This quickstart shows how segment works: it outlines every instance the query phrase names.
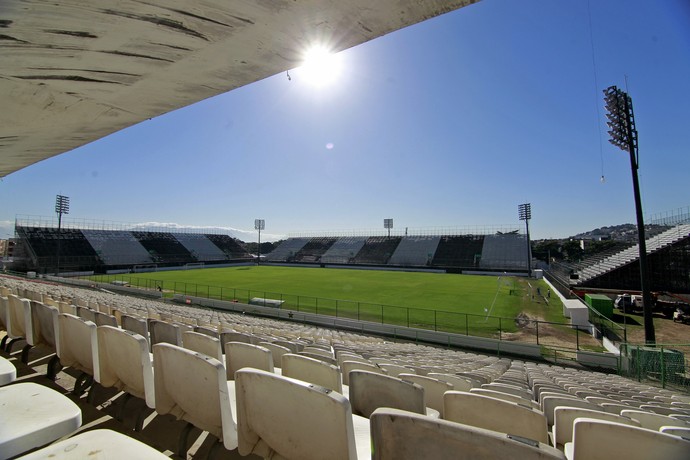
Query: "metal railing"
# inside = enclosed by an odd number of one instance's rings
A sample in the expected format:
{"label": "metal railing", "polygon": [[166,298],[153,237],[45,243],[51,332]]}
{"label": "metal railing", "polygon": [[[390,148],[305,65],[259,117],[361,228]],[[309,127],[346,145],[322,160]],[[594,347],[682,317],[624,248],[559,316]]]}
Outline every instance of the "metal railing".
{"label": "metal railing", "polygon": [[308,313],[422,329],[509,341],[518,341],[543,346],[546,357],[550,355],[550,347],[574,351],[582,350],[603,351],[601,343],[586,331],[573,328],[571,324],[538,320],[522,315],[513,318],[391,305],[378,303],[288,294],[263,290],[232,288],[175,281],[158,280],[138,277],[124,274],[83,277],[100,283],[125,282],[132,287],[149,290],[160,290],[170,297],[176,294],[232,302],[261,305],[261,299],[275,300],[282,303],[281,309],[302,313]]}

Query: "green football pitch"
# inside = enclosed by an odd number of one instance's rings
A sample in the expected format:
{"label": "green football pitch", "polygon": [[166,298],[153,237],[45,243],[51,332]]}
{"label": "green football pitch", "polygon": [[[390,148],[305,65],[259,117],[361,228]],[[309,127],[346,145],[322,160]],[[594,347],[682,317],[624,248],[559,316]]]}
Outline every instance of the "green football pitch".
{"label": "green football pitch", "polygon": [[553,312],[561,312],[560,303],[556,295],[550,296],[548,309],[544,298],[548,288],[542,281],[514,277],[375,270],[262,266],[242,266],[238,267],[151,272],[128,275],[107,276],[107,280],[124,280],[135,286],[161,288],[168,294],[174,293],[236,301],[245,303],[255,297],[280,300],[284,302],[282,308],[303,312],[326,314],[357,319],[461,332],[500,329],[509,332],[515,329],[514,319],[520,312],[547,320],[563,321]]}

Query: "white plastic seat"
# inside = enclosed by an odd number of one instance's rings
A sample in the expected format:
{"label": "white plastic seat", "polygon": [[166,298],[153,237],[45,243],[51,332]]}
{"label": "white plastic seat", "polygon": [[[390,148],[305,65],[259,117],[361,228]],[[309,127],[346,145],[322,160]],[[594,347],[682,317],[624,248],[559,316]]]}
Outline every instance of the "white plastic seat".
{"label": "white plastic seat", "polygon": [[96,321],[96,311],[91,309],[92,308],[78,306],[77,309],[77,316],[85,320],[93,322],[95,325]]}
{"label": "white plastic seat", "polygon": [[429,373],[428,376],[439,380],[444,381],[453,385],[453,390],[462,391],[469,391],[472,387],[472,381],[468,378],[456,375],[451,374],[435,373]]}
{"label": "white plastic seat", "polygon": [[227,380],[234,380],[234,376],[236,371],[242,368],[247,367],[264,370],[268,372],[274,372],[273,359],[272,353],[266,348],[256,345],[240,342],[229,342],[225,344],[225,364]]}
{"label": "white plastic seat", "polygon": [[149,335],[148,323],[146,319],[124,314],[121,317],[121,328],[135,333],[141,336],[149,342],[150,342]]}
{"label": "white plastic seat", "polygon": [[334,391],[343,395],[342,377],[338,367],[320,360],[315,359],[300,355],[287,353],[283,355],[281,365],[282,375],[295,379],[318,385]]}
{"label": "white plastic seat", "polygon": [[179,326],[179,325],[166,322],[162,320],[150,320],[148,323],[150,339],[152,345],[160,343],[168,343],[179,346],[182,346],[182,331]]}
{"label": "white plastic seat", "polygon": [[76,383],[73,391],[77,394],[81,394],[84,390],[90,386],[93,379],[98,373],[98,359],[96,326],[93,322],[68,314],[58,314],[59,331],[58,354],[61,365],[75,369],[82,373]]}
{"label": "white plastic seat", "polygon": [[513,458],[525,460],[565,459],[563,453],[543,443],[532,442],[493,431],[440,419],[429,418],[418,414],[390,408],[378,408],[370,417],[372,440],[372,459],[377,460],[410,459],[449,459],[460,458],[478,460],[492,460],[500,458]]}
{"label": "white plastic seat", "polygon": [[528,400],[533,400],[533,393],[517,386],[503,383],[498,383],[494,381],[494,382],[488,384],[484,384],[479,388],[486,389],[501,392],[514,395],[522,398]]}
{"label": "white plastic seat", "polygon": [[599,408],[595,410],[578,407],[572,407],[564,405],[555,408],[554,413],[554,423],[552,429],[552,441],[555,446],[562,449],[565,444],[572,441],[574,421],[578,418],[588,418],[625,424],[633,426],[640,426],[640,422],[618,415],[605,412]]}
{"label": "white plastic seat", "polygon": [[16,368],[12,362],[0,356],[0,386],[2,386],[12,382],[16,379]]}
{"label": "white plastic seat", "polygon": [[418,384],[424,388],[426,406],[427,406],[439,412],[442,419],[443,417],[443,397],[446,391],[450,391],[454,389],[452,384],[427,376],[422,376],[414,374],[401,374],[397,376],[403,380]]}
{"label": "white plastic seat", "polygon": [[114,327],[118,327],[118,323],[116,317],[112,315],[103,312],[97,311],[95,314],[95,322],[97,326],[102,326],[106,325]]}
{"label": "white plastic seat", "polygon": [[385,370],[387,374],[394,377],[398,377],[401,374],[417,374],[412,368],[392,363],[381,363],[376,365],[381,368]]}
{"label": "white plastic seat", "polygon": [[[47,368],[47,377],[54,380],[60,366],[59,359],[57,358],[58,342],[59,339],[58,334],[59,329],[58,320],[59,311],[57,307],[46,305],[40,302],[34,301],[30,301],[31,321],[31,330],[27,337],[27,343],[32,347],[40,347],[48,350],[56,355],[50,359]],[[22,362],[28,363],[29,353],[29,348],[24,348],[22,355]]]}
{"label": "white plastic seat", "polygon": [[341,460],[370,459],[369,420],[353,415],[348,400],[341,394],[294,379],[259,370],[243,369],[236,372],[237,414],[239,443],[238,452],[242,455],[254,454],[264,458],[304,460],[318,460],[322,459]]}
{"label": "white plastic seat", "polygon": [[368,418],[378,407],[390,407],[439,418],[439,412],[426,406],[426,402],[424,388],[417,384],[395,377],[362,370],[354,370],[350,372],[349,398],[353,413]]}
{"label": "white plastic seat", "polygon": [[468,392],[449,391],[444,394],[444,419],[456,422],[527,438],[544,443],[548,443],[547,419],[541,411],[523,406],[510,402]]}
{"label": "white plastic seat", "polygon": [[468,391],[471,393],[489,397],[501,400],[510,402],[526,407],[534,409],[541,410],[538,402],[518,396],[504,392],[481,388],[473,388]]}
{"label": "white plastic seat", "polygon": [[[149,408],[155,409],[155,396],[152,360],[146,339],[133,332],[110,326],[101,326],[97,328],[99,373],[96,377],[96,381],[105,388],[113,387],[137,398],[144,400]],[[140,415],[135,424],[136,431],[142,429],[143,421]],[[120,418],[127,402],[126,396],[121,403]]]}
{"label": "white plastic seat", "polygon": [[274,368],[280,368],[283,355],[291,353],[290,349],[281,345],[276,344],[271,342],[262,342],[258,345],[270,350],[273,358]]}
{"label": "white plastic seat", "polygon": [[64,440],[60,441],[21,457],[17,460],[42,460],[48,458],[52,460],[84,459],[93,457],[97,452],[98,458],[110,458],[158,460],[169,460],[169,457],[149,446],[126,435],[108,429],[99,429],[84,432]]}
{"label": "white plastic seat", "polygon": [[373,364],[357,361],[350,361],[346,360],[341,363],[340,367],[342,375],[343,381],[343,385],[349,385],[349,373],[354,370],[364,370],[370,372],[387,375],[387,371]]}
{"label": "white plastic seat", "polygon": [[675,419],[669,416],[637,410],[624,410],[619,414],[622,416],[637,420],[642,428],[644,428],[658,431],[662,426],[674,426],[690,428],[690,424],[680,420]]}
{"label": "white plastic seat", "polygon": [[[183,420],[202,430],[206,431],[220,440],[226,449],[231,450],[237,448],[237,429],[233,413],[235,409],[235,383],[227,381],[223,364],[214,358],[167,343],[153,345],[155,403],[156,411],[160,414],[171,414],[179,420]],[[182,457],[186,458],[186,439],[182,439],[177,454]],[[187,430],[183,430],[183,438],[188,434]]]}
{"label": "white plastic seat", "polygon": [[224,358],[221,346],[219,339],[205,334],[191,331],[184,331],[182,334],[182,343],[185,348],[201,353],[202,353],[215,358],[222,362]]}
{"label": "white plastic seat", "polygon": [[666,434],[670,434],[675,436],[679,436],[684,438],[690,440],[690,427],[670,426],[661,426],[658,431]]}
{"label": "white plastic seat", "polygon": [[543,398],[542,405],[542,410],[547,419],[548,426],[553,426],[554,422],[554,409],[560,406],[574,407],[588,409],[594,411],[602,410],[601,407],[581,399],[555,396],[547,396]]}
{"label": "white plastic seat", "polygon": [[64,395],[47,387],[33,383],[14,383],[0,388],[0,459],[6,459],[20,454],[34,448],[40,447],[61,437],[71,434],[81,426],[82,414],[78,406]]}
{"label": "white plastic seat", "polygon": [[654,458],[669,460],[687,460],[690,456],[690,442],[679,437],[655,431],[623,424],[586,418],[579,418],[574,421],[573,436],[573,441],[565,444],[565,454],[568,460],[607,460],[614,459],[637,460],[646,460]]}
{"label": "white plastic seat", "polygon": [[11,340],[6,346],[6,351],[10,354],[12,344],[18,340],[26,339],[31,330],[31,323],[30,300],[25,298],[21,298],[12,294],[7,297],[7,317],[6,315],[7,337]]}

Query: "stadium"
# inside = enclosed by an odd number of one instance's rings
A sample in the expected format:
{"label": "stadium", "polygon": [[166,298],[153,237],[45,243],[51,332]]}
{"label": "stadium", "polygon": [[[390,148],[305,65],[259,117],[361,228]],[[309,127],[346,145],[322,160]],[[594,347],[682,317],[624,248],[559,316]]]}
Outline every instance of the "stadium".
{"label": "stadium", "polygon": [[[531,237],[519,225],[467,229],[393,230],[389,218],[380,232],[313,233],[290,236],[263,250],[260,232],[256,253],[232,234],[66,219],[68,198],[58,194],[55,219],[18,216],[0,278],[0,458],[87,457],[269,459],[376,458],[579,458],[684,459],[690,457],[690,382],[687,338],[687,325],[680,321],[690,293],[690,212],[651,222],[645,243],[612,245],[609,251],[575,262],[533,258]],[[12,0],[0,25],[9,33],[2,39],[19,48],[42,37],[46,43],[4,69],[2,75],[23,74],[0,82],[0,93],[17,119],[8,123],[14,134],[0,137],[0,165],[3,176],[147,119],[295,67],[292,44],[306,27],[342,29],[342,49],[468,5],[473,1],[391,2],[310,2],[262,6],[211,1],[193,7],[181,2],[96,2],[92,9],[36,3],[31,10]],[[110,53],[126,60],[119,70],[106,73],[124,89],[113,103],[112,90],[102,91],[93,75],[44,75],[67,53],[78,55],[84,69],[103,65],[91,48],[73,42],[98,38],[86,28],[96,24],[107,41],[126,32],[151,47]],[[645,281],[654,293],[654,306],[618,303],[621,294],[641,295],[643,259],[649,265]],[[646,340],[637,306],[652,314],[658,341]],[[219,46],[235,49],[242,60],[218,63]],[[529,211],[522,204],[519,217],[529,226]],[[175,66],[175,73],[160,69],[162,61]]]}

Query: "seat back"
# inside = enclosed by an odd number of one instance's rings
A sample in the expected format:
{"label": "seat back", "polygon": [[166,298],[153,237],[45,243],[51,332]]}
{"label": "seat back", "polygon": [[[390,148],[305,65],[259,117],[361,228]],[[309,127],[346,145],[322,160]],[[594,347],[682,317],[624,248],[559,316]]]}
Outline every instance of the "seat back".
{"label": "seat back", "polygon": [[682,437],[690,441],[690,427],[668,426],[661,426],[658,431],[663,433]]}
{"label": "seat back", "polygon": [[121,328],[138,334],[144,338],[149,342],[149,337],[148,324],[146,319],[124,314],[121,317]]}
{"label": "seat back", "polygon": [[328,458],[334,460],[353,460],[357,458],[351,409],[347,399],[338,393],[294,379],[259,370],[243,369],[236,373],[237,415],[239,442],[238,451],[242,455],[254,454],[265,458],[313,460]]}
{"label": "seat back", "polygon": [[577,418],[574,423],[572,444],[567,443],[566,450],[569,460],[591,460],[601,458],[618,458],[628,460],[644,460],[655,458],[668,460],[675,459],[681,460],[690,458],[690,442],[678,437],[638,427],[618,423],[586,418]]}
{"label": "seat back", "polygon": [[237,342],[229,342],[225,344],[225,354],[226,372],[227,380],[234,380],[234,376],[236,371],[242,368],[247,367],[264,370],[268,372],[274,372],[273,357],[269,350],[260,346],[247,343]]}
{"label": "seat back", "polygon": [[272,343],[289,349],[291,353],[297,353],[303,349],[304,345],[292,341],[282,340],[273,340]]}
{"label": "seat back", "polygon": [[90,308],[78,306],[77,309],[77,316],[85,320],[90,321],[94,323],[96,322],[96,311]]}
{"label": "seat back", "polygon": [[281,363],[282,375],[288,377],[318,385],[337,392],[341,394],[343,393],[341,373],[338,367],[323,361],[296,354],[283,354]]}
{"label": "seat back", "polygon": [[202,430],[207,431],[221,440],[226,448],[230,450],[237,448],[237,430],[231,409],[229,389],[222,363],[214,358],[167,343],[160,343],[153,346],[154,362],[155,409],[160,414],[169,414],[186,421]]}
{"label": "seat back", "polygon": [[150,340],[151,344],[164,343],[168,343],[179,346],[182,346],[182,338],[180,326],[161,320],[149,320],[149,325]]}
{"label": "seat back", "polygon": [[46,305],[40,302],[32,301],[30,304],[31,308],[32,322],[32,334],[28,343],[33,346],[42,345],[57,353],[57,344],[58,318],[59,312],[56,307]]}
{"label": "seat back", "polygon": [[360,370],[354,370],[350,372],[349,397],[353,413],[368,418],[378,407],[390,407],[422,414],[426,414],[426,404],[424,392],[424,388],[414,383],[404,381],[396,377]]}
{"label": "seat back", "polygon": [[7,333],[10,338],[25,338],[30,339],[27,336],[32,329],[29,327],[31,318],[30,307],[30,300],[26,298],[21,298],[16,295],[10,294],[8,298],[7,325]]}
{"label": "seat back", "polygon": [[98,311],[95,314],[95,322],[97,326],[102,326],[106,325],[116,327],[118,327],[118,325],[116,317],[112,315]]}
{"label": "seat back", "polygon": [[7,320],[8,310],[8,305],[9,301],[7,297],[3,295],[0,295],[0,328],[7,330],[8,318]]}
{"label": "seat back", "polygon": [[472,388],[469,392],[471,393],[511,402],[516,404],[535,409],[539,409],[539,404],[535,401],[511,394],[499,391],[481,388]]}
{"label": "seat back", "polygon": [[251,344],[252,342],[252,338],[251,334],[241,333],[243,332],[229,331],[224,331],[220,333],[220,338],[222,346],[225,347],[225,344],[229,342],[237,342]]}
{"label": "seat back", "polygon": [[356,361],[343,361],[340,367],[342,375],[343,381],[343,385],[349,385],[349,375],[351,371],[356,370],[364,370],[369,372],[387,375],[387,371],[381,368],[376,365],[368,363]]}
{"label": "seat back", "polygon": [[416,374],[416,372],[411,368],[397,364],[391,363],[381,363],[377,366],[386,371],[387,375],[397,377],[401,374]]}
{"label": "seat back", "polygon": [[60,313],[64,313],[71,314],[75,316],[77,316],[77,308],[75,305],[68,303],[70,302],[59,301],[58,304],[58,309]]}
{"label": "seat back", "polygon": [[471,380],[461,376],[451,374],[435,373],[429,373],[428,376],[439,380],[444,381],[453,385],[453,390],[460,391],[469,391],[472,387],[472,382]]}
{"label": "seat back", "polygon": [[506,401],[469,392],[448,391],[444,395],[444,419],[509,434],[525,437],[543,443],[548,443],[547,420],[543,413],[537,410]]}
{"label": "seat back", "polygon": [[67,314],[58,314],[59,334],[59,347],[57,351],[61,364],[66,367],[71,367],[92,376],[96,377],[98,373],[97,336],[95,323],[73,315]]}
{"label": "seat back", "polygon": [[184,348],[208,355],[217,359],[222,362],[223,360],[223,355],[219,339],[205,334],[189,331],[182,332],[182,340]]}
{"label": "seat back", "polygon": [[155,409],[155,396],[153,384],[153,369],[147,341],[141,336],[133,332],[106,325],[97,327],[99,374],[95,380],[104,387],[113,387],[146,401],[148,407]]}
{"label": "seat back", "polygon": [[291,353],[290,349],[281,345],[277,345],[276,343],[266,342],[262,342],[258,344],[272,352],[274,367],[281,367],[282,356],[286,354]]}
{"label": "seat back", "polygon": [[517,458],[523,460],[532,460],[563,459],[563,454],[554,448],[542,443],[531,443],[489,430],[428,417],[413,413],[390,408],[379,408],[370,416],[373,451],[372,459],[377,460],[400,459],[438,459],[465,458],[479,460],[491,460],[499,458]]}
{"label": "seat back", "polygon": [[452,384],[427,376],[422,376],[414,374],[400,374],[398,377],[406,381],[417,384],[423,387],[425,395],[426,405],[439,412],[443,419],[443,396],[446,391],[450,391],[454,389]]}
{"label": "seat back", "polygon": [[306,347],[305,350],[297,353],[300,355],[319,360],[326,363],[336,365],[338,361],[334,358],[328,357],[321,353],[313,353],[306,351]]}
{"label": "seat back", "polygon": [[576,419],[581,417],[626,424],[633,426],[641,426],[638,421],[617,415],[605,412],[600,408],[595,410],[577,407],[570,407],[564,404],[555,408],[554,413],[554,422],[552,430],[552,437],[553,443],[557,446],[563,446],[567,443],[572,441],[573,429],[573,424]]}
{"label": "seat back", "polygon": [[654,413],[637,410],[622,410],[620,414],[621,416],[630,418],[638,421],[641,427],[657,431],[663,426],[674,426],[690,428],[690,424],[672,417]]}
{"label": "seat back", "polygon": [[220,336],[219,332],[211,327],[210,325],[206,326],[196,325],[198,326],[194,326],[193,331],[196,332],[204,334],[215,338],[219,338]]}
{"label": "seat back", "polygon": [[524,389],[517,386],[508,384],[498,383],[494,381],[494,382],[487,384],[483,384],[480,388],[501,392],[514,395],[529,400],[533,400],[533,396],[532,392]]}
{"label": "seat back", "polygon": [[585,400],[574,398],[555,396],[545,396],[542,401],[543,412],[547,418],[547,422],[550,427],[554,424],[554,411],[556,407],[561,406],[575,407],[598,411],[602,410],[602,408]]}

